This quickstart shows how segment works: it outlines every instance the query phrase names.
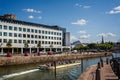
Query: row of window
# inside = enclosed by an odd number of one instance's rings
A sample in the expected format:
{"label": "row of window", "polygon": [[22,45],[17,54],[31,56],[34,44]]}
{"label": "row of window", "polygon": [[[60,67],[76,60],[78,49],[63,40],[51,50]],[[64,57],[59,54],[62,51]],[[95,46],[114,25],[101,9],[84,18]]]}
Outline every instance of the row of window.
{"label": "row of window", "polygon": [[49,36],[45,36],[35,35],[25,34],[17,33],[13,33],[9,32],[11,33],[6,32],[2,32],[4,33],[0,32],[0,36],[5,36],[14,37],[18,37],[29,38],[42,39],[48,39],[57,40],[61,40],[61,37],[57,37]]}
{"label": "row of window", "polygon": [[[48,44],[61,45],[61,42],[57,42],[49,41],[43,41],[31,40],[21,40],[13,39],[15,40],[9,39],[10,40],[6,39],[3,39],[3,43],[8,43],[6,42],[11,41],[13,43],[26,43],[27,42],[29,44],[39,44],[37,43],[44,44]],[[0,39],[0,43],[2,43],[2,39]]]}
{"label": "row of window", "polygon": [[28,28],[27,30],[27,28],[15,27],[4,25],[5,26],[0,25],[0,29],[9,30],[20,31],[34,33],[38,33],[42,34],[40,33],[45,34],[53,35],[57,35],[61,36],[61,33],[57,32],[48,31],[42,30],[32,29]]}

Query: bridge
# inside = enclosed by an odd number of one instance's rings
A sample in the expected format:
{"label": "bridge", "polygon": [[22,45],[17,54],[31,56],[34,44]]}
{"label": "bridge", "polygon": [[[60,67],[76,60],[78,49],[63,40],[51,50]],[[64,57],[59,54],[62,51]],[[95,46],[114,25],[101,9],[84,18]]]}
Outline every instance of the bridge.
{"label": "bridge", "polygon": [[19,56],[5,57],[0,57],[0,66],[4,66],[15,65],[27,64],[38,63],[42,64],[49,63],[54,61],[58,62],[56,61],[61,61],[74,60],[78,60],[88,58],[102,57],[107,56],[109,56],[113,54],[110,52],[105,52],[93,53],[89,52],[91,53],[86,52],[82,54],[78,53],[74,54],[63,53],[63,54],[50,55],[46,55],[36,56],[32,55],[26,56]]}

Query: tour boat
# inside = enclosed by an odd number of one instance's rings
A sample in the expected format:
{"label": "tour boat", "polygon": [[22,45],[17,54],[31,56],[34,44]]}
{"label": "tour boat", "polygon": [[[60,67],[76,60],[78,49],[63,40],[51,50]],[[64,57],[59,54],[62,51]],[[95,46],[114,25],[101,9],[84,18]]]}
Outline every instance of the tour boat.
{"label": "tour boat", "polygon": [[[60,64],[56,64],[56,69],[64,68],[67,67],[80,65],[82,63],[79,61],[76,61],[72,62],[61,62]],[[40,64],[39,69],[42,70],[54,70],[55,68],[54,64],[52,63],[53,64],[41,65]]]}

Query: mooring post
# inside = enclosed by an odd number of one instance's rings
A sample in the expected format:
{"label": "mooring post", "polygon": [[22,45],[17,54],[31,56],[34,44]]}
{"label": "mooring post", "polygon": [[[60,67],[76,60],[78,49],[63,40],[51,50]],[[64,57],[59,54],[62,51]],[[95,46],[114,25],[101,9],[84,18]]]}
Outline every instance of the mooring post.
{"label": "mooring post", "polygon": [[56,80],[56,61],[54,61],[54,65],[55,71],[54,69],[55,76],[55,80]]}

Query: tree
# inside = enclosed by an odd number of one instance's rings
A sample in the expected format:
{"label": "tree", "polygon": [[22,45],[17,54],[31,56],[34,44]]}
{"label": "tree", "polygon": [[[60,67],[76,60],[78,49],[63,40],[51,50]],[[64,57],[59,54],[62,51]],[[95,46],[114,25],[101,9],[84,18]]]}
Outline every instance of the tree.
{"label": "tree", "polygon": [[25,42],[24,45],[24,46],[26,50],[29,46],[27,42]]}
{"label": "tree", "polygon": [[41,48],[41,44],[40,41],[37,45],[38,48]]}
{"label": "tree", "polygon": [[50,52],[53,47],[52,43],[50,46]]}
{"label": "tree", "polygon": [[[10,48],[12,45],[12,41],[10,39],[6,44],[7,47]],[[8,50],[9,53],[9,49]]]}

